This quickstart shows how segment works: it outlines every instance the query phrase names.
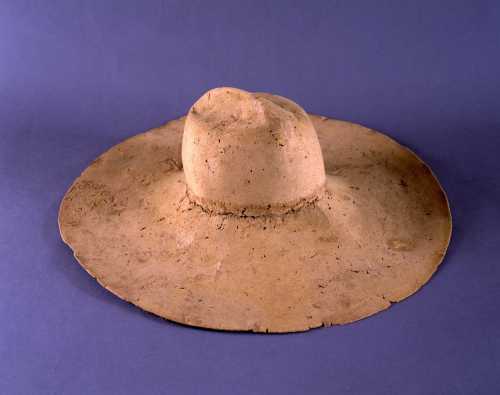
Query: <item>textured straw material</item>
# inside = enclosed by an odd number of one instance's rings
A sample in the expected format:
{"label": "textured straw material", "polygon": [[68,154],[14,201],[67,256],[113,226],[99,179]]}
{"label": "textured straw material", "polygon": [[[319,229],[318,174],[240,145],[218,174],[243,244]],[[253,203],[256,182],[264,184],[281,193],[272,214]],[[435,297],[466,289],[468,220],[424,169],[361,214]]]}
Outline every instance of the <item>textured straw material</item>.
{"label": "textured straw material", "polygon": [[162,317],[185,324],[207,328],[264,332],[293,332],[328,325],[349,323],[383,310],[414,293],[429,280],[444,257],[451,235],[451,219],[446,196],[432,172],[415,154],[385,135],[355,124],[307,114],[295,103],[282,97],[227,88],[217,88],[206,93],[192,106],[187,116],[133,137],[113,147],[95,160],[75,181],[64,197],[60,208],[59,223],[62,238],[74,251],[76,259],[103,286],[121,298]]}

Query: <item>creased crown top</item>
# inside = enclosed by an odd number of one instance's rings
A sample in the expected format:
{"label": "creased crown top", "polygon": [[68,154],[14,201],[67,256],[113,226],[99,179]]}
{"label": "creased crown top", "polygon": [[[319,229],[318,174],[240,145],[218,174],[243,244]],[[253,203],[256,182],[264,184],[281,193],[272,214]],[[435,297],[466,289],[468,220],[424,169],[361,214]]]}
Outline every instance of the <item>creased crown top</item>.
{"label": "creased crown top", "polygon": [[212,211],[245,215],[260,215],[287,212],[315,199],[326,181],[322,155],[315,129],[305,111],[295,103],[283,97],[262,93],[252,93],[237,89],[223,87],[208,91],[191,107],[185,123],[182,152],[183,165],[190,196],[193,200]]}

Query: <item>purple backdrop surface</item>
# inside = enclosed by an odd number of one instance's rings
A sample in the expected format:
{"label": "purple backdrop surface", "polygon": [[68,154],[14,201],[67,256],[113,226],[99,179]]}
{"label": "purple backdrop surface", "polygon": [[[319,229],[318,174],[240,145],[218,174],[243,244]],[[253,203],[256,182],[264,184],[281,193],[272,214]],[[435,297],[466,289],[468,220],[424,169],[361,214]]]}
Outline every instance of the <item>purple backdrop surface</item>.
{"label": "purple backdrop surface", "polygon": [[[500,2],[272,1],[266,2],[202,1],[0,1],[0,394],[421,394],[500,394],[500,164]],[[435,277],[419,293],[380,314],[353,324],[288,335],[260,335],[207,331],[177,325],[149,315],[109,294],[84,272],[75,261],[70,250],[60,240],[57,225],[57,206],[70,183],[98,154],[127,137],[160,124],[183,113],[204,90],[221,85],[274,92],[294,99],[309,111],[360,123],[388,133],[417,152],[431,165],[449,195],[454,217],[454,233],[449,253]]]}

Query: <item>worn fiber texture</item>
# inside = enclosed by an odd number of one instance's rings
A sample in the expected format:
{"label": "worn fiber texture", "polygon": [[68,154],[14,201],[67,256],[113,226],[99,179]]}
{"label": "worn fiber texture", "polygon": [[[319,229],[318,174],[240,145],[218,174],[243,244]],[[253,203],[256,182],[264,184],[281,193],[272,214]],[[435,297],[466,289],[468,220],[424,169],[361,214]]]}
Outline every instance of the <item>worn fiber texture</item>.
{"label": "worn fiber texture", "polygon": [[185,120],[181,118],[120,143],[96,159],[72,185],[61,204],[59,222],[62,236],[84,268],[111,292],[143,309],[168,319],[190,325],[215,329],[272,332],[302,331],[321,326],[348,323],[371,315],[412,294],[428,281],[442,260],[450,239],[451,221],[447,200],[438,182],[430,170],[416,155],[387,136],[356,124],[310,115],[320,143],[326,174],[326,183],[317,200],[285,214],[246,216],[213,213],[189,199],[181,158],[181,144]]}

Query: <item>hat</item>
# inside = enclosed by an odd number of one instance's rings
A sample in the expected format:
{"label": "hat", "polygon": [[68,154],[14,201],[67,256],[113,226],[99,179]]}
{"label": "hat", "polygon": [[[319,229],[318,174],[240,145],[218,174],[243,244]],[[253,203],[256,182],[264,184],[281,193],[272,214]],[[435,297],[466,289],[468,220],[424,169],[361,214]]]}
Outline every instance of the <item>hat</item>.
{"label": "hat", "polygon": [[262,332],[294,332],[322,326],[348,323],[372,315],[411,295],[430,279],[442,260],[450,240],[451,218],[446,196],[432,171],[412,152],[385,135],[355,124],[306,113],[299,105],[283,97],[223,87],[208,91],[191,108],[186,116],[126,140],[101,155],[76,179],[62,201],[59,214],[61,238],[73,249],[76,260],[104,287],[119,297],[159,316],[181,323],[205,328]]}

